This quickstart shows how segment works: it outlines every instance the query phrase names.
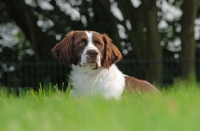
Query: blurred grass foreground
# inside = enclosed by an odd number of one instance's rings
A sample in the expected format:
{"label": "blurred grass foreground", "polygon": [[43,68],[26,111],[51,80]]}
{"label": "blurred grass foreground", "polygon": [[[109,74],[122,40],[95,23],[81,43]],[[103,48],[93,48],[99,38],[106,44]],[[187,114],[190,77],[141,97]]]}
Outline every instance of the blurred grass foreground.
{"label": "blurred grass foreground", "polygon": [[106,100],[100,97],[78,98],[72,98],[68,95],[68,91],[64,92],[53,88],[46,90],[40,90],[37,92],[30,90],[22,92],[17,97],[13,94],[7,94],[6,91],[1,90],[0,97],[0,117],[1,115],[0,124],[1,131],[34,131],[38,130],[47,131],[74,131],[78,130],[85,131],[131,131],[135,130],[142,131],[152,131],[150,130],[159,131],[197,131],[200,127],[199,123],[200,117],[200,108],[199,104],[200,98],[200,92],[197,87],[200,85],[193,83],[180,82],[173,85],[173,87],[168,90],[162,91],[163,95],[159,96],[143,94],[132,94],[125,92],[120,101],[112,100]]}

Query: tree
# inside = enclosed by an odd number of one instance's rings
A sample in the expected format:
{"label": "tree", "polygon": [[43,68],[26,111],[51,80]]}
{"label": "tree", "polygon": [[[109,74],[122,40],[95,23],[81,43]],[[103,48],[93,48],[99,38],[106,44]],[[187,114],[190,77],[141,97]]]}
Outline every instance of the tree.
{"label": "tree", "polygon": [[[142,0],[142,2],[140,6],[135,8],[131,2],[132,1],[128,1],[118,0],[115,2],[117,2],[122,13],[124,17],[124,20],[118,22],[121,24],[125,27],[126,31],[129,40],[132,44],[133,48],[135,49],[133,53],[136,55],[136,59],[141,60],[148,61],[146,65],[141,65],[141,70],[143,70],[144,71],[140,73],[143,73],[146,79],[154,83],[160,84],[162,81],[162,48],[160,44],[160,36],[158,32],[158,26],[157,28],[158,23],[157,18],[157,11],[156,0],[149,0],[151,1]],[[130,21],[130,22],[132,29],[128,29],[127,24],[127,20]]]}
{"label": "tree", "polygon": [[146,28],[146,40],[148,56],[147,58],[150,60],[153,60],[153,63],[150,64],[148,70],[148,77],[151,82],[157,82],[159,85],[162,81],[162,48],[160,42],[160,36],[158,31],[158,27],[157,14],[156,0],[148,0],[150,1],[143,0],[143,4],[144,20],[144,24]]}
{"label": "tree", "polygon": [[182,8],[183,14],[181,18],[181,32],[180,36],[182,44],[181,47],[182,47],[181,54],[182,63],[181,66],[181,77],[182,79],[186,79],[195,78],[195,54],[196,46],[194,38],[194,21],[196,17],[197,13],[197,10],[198,0],[183,0]]}

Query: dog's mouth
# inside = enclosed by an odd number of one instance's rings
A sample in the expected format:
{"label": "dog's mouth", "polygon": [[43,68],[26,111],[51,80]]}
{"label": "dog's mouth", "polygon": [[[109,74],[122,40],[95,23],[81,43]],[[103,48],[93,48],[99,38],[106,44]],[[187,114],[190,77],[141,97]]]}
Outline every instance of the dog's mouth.
{"label": "dog's mouth", "polygon": [[89,61],[88,61],[82,64],[79,65],[82,66],[88,66],[86,65],[92,66],[96,66],[97,64],[96,60],[91,60]]}
{"label": "dog's mouth", "polygon": [[96,64],[98,62],[94,61],[88,61],[88,64]]}
{"label": "dog's mouth", "polygon": [[87,63],[90,64],[97,64],[97,58],[95,57],[88,57],[87,59]]}
{"label": "dog's mouth", "polygon": [[97,69],[101,67],[101,65],[99,65],[96,59],[88,59],[87,62],[80,65],[81,66],[85,67],[86,66],[90,66],[93,70]]}
{"label": "dog's mouth", "polygon": [[93,69],[97,69],[101,67],[101,63],[98,56],[87,56],[85,61],[84,62],[80,62],[79,65],[80,67],[84,67],[88,66]]}
{"label": "dog's mouth", "polygon": [[89,66],[93,68],[93,69],[97,69],[98,65],[96,61],[97,60],[91,60],[87,62]]}

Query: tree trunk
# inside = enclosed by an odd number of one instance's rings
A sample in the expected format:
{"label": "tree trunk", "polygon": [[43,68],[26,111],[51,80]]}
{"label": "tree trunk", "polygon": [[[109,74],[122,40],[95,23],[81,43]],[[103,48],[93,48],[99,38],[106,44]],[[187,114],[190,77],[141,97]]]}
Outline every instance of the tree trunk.
{"label": "tree trunk", "polygon": [[147,52],[148,56],[147,57],[149,61],[147,75],[148,78],[147,79],[151,82],[156,82],[156,84],[158,84],[162,83],[162,48],[160,44],[160,36],[158,30],[157,23],[158,25],[157,17],[157,13],[156,0],[150,0],[148,1],[144,0],[143,2],[142,0],[142,5],[144,17],[144,23],[146,30],[146,40]]}
{"label": "tree trunk", "polygon": [[[160,44],[160,36],[158,32],[157,23],[158,25],[157,18],[157,13],[156,0],[152,0],[146,1],[147,0],[142,0],[142,5],[136,8],[133,6],[130,0],[116,0],[121,11],[123,15],[124,19],[120,24],[124,26],[129,37],[128,39],[129,39],[132,44],[134,51],[133,53],[136,54],[137,59],[139,60],[154,60],[154,62],[152,61],[149,65],[145,64],[141,64],[140,66],[142,74],[144,77],[146,79],[157,84],[163,83],[162,82],[162,63],[160,62],[162,59],[162,48]],[[132,29],[130,31],[126,26],[125,19],[130,21]],[[146,31],[143,31],[145,27]]]}
{"label": "tree trunk", "polygon": [[24,14],[23,13],[24,18],[27,23],[27,27],[29,28],[30,40],[31,44],[32,43],[34,51],[35,51],[35,56],[34,54],[35,58],[35,61],[38,62],[40,61],[39,51],[38,47],[37,43],[38,44],[36,41],[36,37],[34,32],[33,21],[32,21],[26,8],[25,1],[23,0],[18,1],[20,2]]}
{"label": "tree trunk", "polygon": [[181,66],[181,78],[184,79],[191,79],[189,78],[195,79],[195,48],[194,31],[194,21],[196,17],[197,10],[198,0],[183,0],[182,8],[183,14],[181,18],[181,34],[180,34],[182,50],[181,51],[181,57],[182,61]]}
{"label": "tree trunk", "polygon": [[[142,12],[142,8],[141,6],[137,7],[137,8],[133,6],[130,0],[125,0],[127,1],[121,0],[116,0],[117,4],[118,2],[118,7],[119,7],[123,15],[124,19],[120,24],[121,24],[125,27],[127,35],[129,36],[128,40],[132,45],[133,49],[132,54],[131,56],[135,56],[137,60],[141,61],[146,60],[148,55],[147,52],[146,40],[145,33],[143,30],[144,28],[144,22]],[[138,68],[140,71],[140,78],[143,79],[147,79],[147,70],[146,64],[140,63],[137,65],[139,66]],[[129,20],[131,25],[131,29],[128,29],[127,25],[126,27],[126,22],[125,20]]]}

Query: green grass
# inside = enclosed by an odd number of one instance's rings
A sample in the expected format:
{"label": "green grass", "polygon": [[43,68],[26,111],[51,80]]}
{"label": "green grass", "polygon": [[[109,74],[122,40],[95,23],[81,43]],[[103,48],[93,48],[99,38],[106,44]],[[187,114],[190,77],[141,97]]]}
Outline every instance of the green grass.
{"label": "green grass", "polygon": [[150,95],[130,94],[126,92],[123,96],[120,101],[112,100],[106,100],[100,97],[80,98],[75,99],[68,96],[68,94],[59,91],[45,90],[46,91],[41,90],[37,93],[32,90],[22,93],[20,97],[17,97],[13,95],[6,95],[5,91],[0,91],[0,129],[3,131],[135,131],[196,131],[200,129],[200,92],[197,84],[190,84],[180,83],[175,85],[171,90],[163,91],[162,90],[163,96]]}

